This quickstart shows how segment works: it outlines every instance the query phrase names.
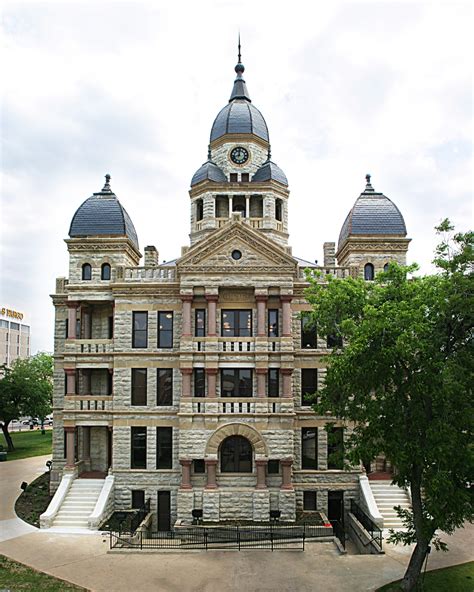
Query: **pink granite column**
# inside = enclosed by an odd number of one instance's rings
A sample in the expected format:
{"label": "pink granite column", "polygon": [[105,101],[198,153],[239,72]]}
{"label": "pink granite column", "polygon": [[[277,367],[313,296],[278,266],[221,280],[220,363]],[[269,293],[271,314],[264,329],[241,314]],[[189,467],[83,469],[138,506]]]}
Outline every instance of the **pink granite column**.
{"label": "pink granite column", "polygon": [[280,462],[282,469],[282,482],[281,489],[286,490],[293,490],[293,487],[291,477],[291,468],[293,463],[293,459],[282,459]]}
{"label": "pink granite column", "polygon": [[185,459],[180,459],[179,461],[182,467],[182,477],[180,489],[184,489],[187,490],[192,489],[191,480],[191,467],[192,461]]}
{"label": "pink granite column", "polygon": [[191,397],[191,382],[192,368],[182,368],[180,369],[182,376],[182,397],[186,398],[187,397]]}
{"label": "pink granite column", "polygon": [[292,389],[292,383],[291,376],[294,370],[290,368],[281,368],[282,382],[282,398],[289,398],[293,396]]}
{"label": "pink granite column", "polygon": [[65,369],[66,379],[66,395],[75,395],[76,393],[76,370],[74,369]]}
{"label": "pink granite column", "polygon": [[257,309],[257,337],[263,337],[267,334],[266,331],[266,305],[268,298],[266,295],[256,295]]}
{"label": "pink granite column", "polygon": [[65,427],[64,429],[66,433],[66,467],[75,467],[75,427]]}
{"label": "pink granite column", "polygon": [[212,398],[216,397],[216,383],[218,368],[206,368],[205,371],[207,378],[207,390],[206,397]]}
{"label": "pink granite column", "polygon": [[280,299],[282,303],[282,326],[283,330],[282,335],[284,337],[290,337],[292,332],[291,329],[292,323],[291,306],[291,302],[293,297],[290,295],[281,295]]}
{"label": "pink granite column", "polygon": [[266,397],[266,377],[269,369],[263,368],[256,368],[257,380],[257,397],[262,398]]}
{"label": "pink granite column", "polygon": [[207,476],[207,480],[206,489],[217,489],[216,476],[217,460],[205,459],[206,472]]}
{"label": "pink granite column", "polygon": [[191,309],[193,297],[192,295],[181,295],[182,305],[182,337],[189,337],[192,335],[191,328]]}
{"label": "pink granite column", "polygon": [[77,302],[67,302],[68,312],[68,339],[76,339],[77,311],[78,306]]}
{"label": "pink granite column", "polygon": [[206,295],[206,299],[208,304],[207,309],[208,329],[207,334],[209,337],[213,337],[217,336],[216,312],[217,308],[217,304],[218,296],[211,294],[210,295]]}
{"label": "pink granite column", "polygon": [[257,482],[256,489],[267,489],[266,480],[266,468],[269,460],[255,460],[257,475]]}

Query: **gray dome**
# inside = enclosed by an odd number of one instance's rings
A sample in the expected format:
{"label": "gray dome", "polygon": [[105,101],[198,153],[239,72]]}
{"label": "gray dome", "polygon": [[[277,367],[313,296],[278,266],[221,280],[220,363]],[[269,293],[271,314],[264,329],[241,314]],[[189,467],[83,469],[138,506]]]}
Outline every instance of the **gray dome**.
{"label": "gray dome", "polygon": [[253,134],[268,142],[269,136],[267,125],[260,111],[247,100],[243,99],[234,99],[219,112],[212,126],[210,140],[211,142],[226,134]]}
{"label": "gray dome", "polygon": [[361,194],[350,211],[345,220],[339,236],[338,249],[340,249],[345,242],[350,236],[365,235],[379,235],[406,236],[407,232],[403,217],[396,205],[387,197],[381,193],[376,193],[373,188],[370,182],[370,175],[366,176],[367,184],[365,190]]}
{"label": "gray dome", "polygon": [[94,236],[125,236],[131,240],[138,251],[139,246],[136,232],[130,217],[110,188],[110,175],[106,175],[106,182],[101,192],[95,193],[82,204],[77,210],[73,217],[69,231],[70,238]]}
{"label": "gray dome", "polygon": [[268,159],[256,172],[253,176],[252,182],[262,182],[270,180],[274,180],[286,186],[288,186],[287,178],[285,174],[275,163]]}
{"label": "gray dome", "polygon": [[214,163],[212,161],[208,160],[196,171],[192,178],[191,182],[191,186],[194,186],[202,181],[207,180],[213,181],[219,183],[228,181],[223,171]]}

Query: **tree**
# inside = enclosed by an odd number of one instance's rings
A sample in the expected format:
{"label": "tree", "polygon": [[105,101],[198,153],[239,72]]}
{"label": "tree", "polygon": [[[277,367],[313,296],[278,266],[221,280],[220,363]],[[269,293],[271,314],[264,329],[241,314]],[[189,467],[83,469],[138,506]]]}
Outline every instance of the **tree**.
{"label": "tree", "polygon": [[15,360],[11,368],[5,366],[1,367],[0,390],[0,419],[2,429],[9,451],[14,450],[14,445],[8,429],[12,420],[18,418],[22,415],[37,416],[43,420],[51,410],[53,384],[52,380],[53,372],[53,357],[46,353],[41,352],[30,358]]}
{"label": "tree", "polygon": [[405,531],[390,533],[391,543],[416,544],[400,588],[407,591],[415,588],[431,543],[439,550],[447,548],[438,535],[439,530],[450,534],[467,520],[472,521],[473,448],[472,443],[473,413],[472,404],[473,352],[473,232],[452,235],[453,228],[446,219],[437,229],[439,233],[447,233],[436,251],[437,274],[420,277],[409,277],[418,267],[403,267],[393,263],[371,283],[355,278],[331,279],[324,286],[318,277],[308,275],[310,284],[306,296],[313,307],[312,318],[326,334],[336,334],[344,339],[345,346],[330,353],[325,385],[314,409],[320,414],[328,414],[353,422],[354,428],[346,443],[348,458],[355,463],[383,454],[397,468],[392,480],[399,486],[411,488],[412,511],[398,510],[404,522]]}

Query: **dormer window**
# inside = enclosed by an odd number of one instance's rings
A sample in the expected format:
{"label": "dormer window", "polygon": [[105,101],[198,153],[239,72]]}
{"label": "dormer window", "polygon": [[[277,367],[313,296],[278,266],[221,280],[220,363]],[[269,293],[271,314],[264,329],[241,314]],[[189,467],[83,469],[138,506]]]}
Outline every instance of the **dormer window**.
{"label": "dormer window", "polygon": [[238,181],[238,174],[236,173],[230,173],[230,182],[233,183],[237,183]]}
{"label": "dormer window", "polygon": [[364,280],[369,281],[373,281],[374,279],[374,268],[373,264],[369,263],[367,263],[364,267]]}
{"label": "dormer window", "polygon": [[104,280],[110,280],[111,278],[111,268],[110,264],[106,263],[104,263],[101,267],[101,279]]}
{"label": "dormer window", "polygon": [[249,182],[249,173],[242,173],[241,176],[241,182]]}
{"label": "dormer window", "polygon": [[90,264],[86,263],[82,265],[82,280],[91,280],[92,276],[92,269]]}

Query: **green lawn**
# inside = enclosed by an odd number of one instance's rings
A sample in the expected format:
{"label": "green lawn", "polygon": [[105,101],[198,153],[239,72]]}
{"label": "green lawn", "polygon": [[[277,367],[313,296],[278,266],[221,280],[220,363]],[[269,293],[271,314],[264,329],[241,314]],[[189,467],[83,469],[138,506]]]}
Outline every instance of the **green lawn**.
{"label": "green lawn", "polygon": [[[423,592],[474,592],[474,562],[466,563],[450,567],[426,572],[424,579],[423,585],[418,588]],[[377,592],[395,592],[399,591],[398,582],[393,582],[378,589]]]}
{"label": "green lawn", "polygon": [[[12,432],[11,435],[15,448],[14,452],[8,452],[7,460],[15,460],[35,456],[51,454],[52,450],[52,430],[47,430],[43,436],[40,429],[17,432]],[[1,433],[0,442],[4,447],[5,451],[7,448],[6,442],[3,433]]]}
{"label": "green lawn", "polygon": [[0,555],[0,590],[8,590],[12,592],[23,591],[40,592],[61,592],[65,590],[85,591],[86,589],[37,571],[22,564]]}

